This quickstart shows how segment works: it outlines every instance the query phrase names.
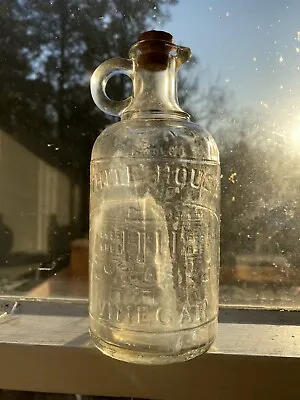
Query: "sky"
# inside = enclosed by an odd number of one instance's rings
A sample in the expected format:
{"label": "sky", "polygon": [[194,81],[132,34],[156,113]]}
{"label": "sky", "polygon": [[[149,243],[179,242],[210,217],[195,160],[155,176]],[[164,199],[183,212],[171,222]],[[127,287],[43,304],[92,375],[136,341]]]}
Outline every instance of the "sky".
{"label": "sky", "polygon": [[[200,61],[196,67],[200,82],[212,81],[218,76],[222,84],[234,93],[235,103],[246,107],[263,107],[274,111],[296,108],[300,101],[300,0],[179,0],[178,5],[170,7],[171,17],[164,25],[153,15],[153,28],[166,30],[172,33],[176,43],[188,46]],[[203,74],[203,69],[210,71]]]}

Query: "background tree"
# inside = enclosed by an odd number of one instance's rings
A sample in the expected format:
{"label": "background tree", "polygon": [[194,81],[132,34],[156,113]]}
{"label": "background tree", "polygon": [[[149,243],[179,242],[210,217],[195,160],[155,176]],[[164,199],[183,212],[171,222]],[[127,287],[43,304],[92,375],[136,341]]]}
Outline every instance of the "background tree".
{"label": "background tree", "polygon": [[[2,0],[0,6],[0,51],[1,57],[0,80],[1,84],[0,89],[0,127],[10,132],[18,139],[22,140],[22,132],[28,130],[23,121],[30,121],[31,128],[33,129],[43,121],[45,130],[49,127],[41,116],[41,112],[42,98],[45,92],[45,85],[38,85],[39,89],[32,97],[32,93],[36,88],[36,83],[28,79],[33,69],[27,56],[28,48],[33,47],[27,33],[28,29],[27,22],[23,20],[24,8],[21,2],[6,0]],[[51,90],[48,86],[46,90]]]}
{"label": "background tree", "polygon": [[[112,120],[97,110],[92,100],[89,89],[89,78],[92,72],[101,62],[112,57],[127,56],[131,44],[135,42],[139,34],[149,28],[154,6],[156,15],[163,19],[168,17],[168,7],[176,3],[176,0],[125,1],[121,0],[92,0],[83,2],[79,0],[3,0],[0,7],[1,28],[0,51],[5,64],[0,73],[0,78],[2,83],[0,124],[2,129],[11,134],[41,157],[67,173],[73,181],[80,184],[83,193],[88,193],[88,173],[91,148],[99,132]],[[122,97],[122,86],[115,83],[111,88],[116,97]],[[87,216],[87,204],[83,209],[83,215]],[[88,196],[84,196],[87,203]]]}

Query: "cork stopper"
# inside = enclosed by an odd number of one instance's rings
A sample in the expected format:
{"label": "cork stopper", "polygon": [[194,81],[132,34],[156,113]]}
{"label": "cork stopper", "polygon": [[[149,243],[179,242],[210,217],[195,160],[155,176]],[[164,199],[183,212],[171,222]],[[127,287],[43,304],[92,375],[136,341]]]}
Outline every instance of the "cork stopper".
{"label": "cork stopper", "polygon": [[139,41],[149,40],[164,41],[173,43],[173,36],[169,33],[164,31],[160,31],[150,30],[152,31],[147,31],[140,34],[138,40]]}
{"label": "cork stopper", "polygon": [[147,70],[154,71],[164,70],[167,68],[169,59],[169,54],[172,49],[173,41],[173,37],[170,33],[162,31],[157,31],[153,30],[151,31],[143,32],[138,39],[137,47],[139,51],[138,57],[137,59],[139,67]]}

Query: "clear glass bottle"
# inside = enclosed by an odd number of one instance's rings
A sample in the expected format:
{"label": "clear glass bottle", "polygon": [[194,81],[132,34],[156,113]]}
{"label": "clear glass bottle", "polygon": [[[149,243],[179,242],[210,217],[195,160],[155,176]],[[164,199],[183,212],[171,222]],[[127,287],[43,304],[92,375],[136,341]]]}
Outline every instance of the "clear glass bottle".
{"label": "clear glass bottle", "polygon": [[[93,98],[99,108],[110,114],[120,116],[122,120],[105,129],[97,139],[93,148],[91,164],[90,227],[90,331],[96,346],[104,353],[119,360],[145,364],[163,364],[187,360],[207,351],[216,336],[218,305],[219,236],[219,198],[220,176],[218,148],[213,138],[196,124],[191,122],[189,115],[179,107],[177,97],[176,78],[178,67],[190,58],[190,49],[175,45],[171,35],[165,32],[151,31],[142,34],[130,51],[130,59],[111,59],[98,66],[91,79],[91,89]],[[105,92],[106,81],[115,73],[124,73],[131,77],[133,84],[133,95],[119,103],[108,98]]]}

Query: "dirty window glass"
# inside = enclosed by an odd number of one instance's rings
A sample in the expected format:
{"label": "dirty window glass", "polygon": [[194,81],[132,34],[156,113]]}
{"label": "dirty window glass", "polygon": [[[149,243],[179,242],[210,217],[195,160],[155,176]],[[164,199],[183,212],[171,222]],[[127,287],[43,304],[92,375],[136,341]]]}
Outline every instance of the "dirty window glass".
{"label": "dirty window glass", "polygon": [[[1,0],[0,9],[0,289],[1,295],[20,294],[35,297],[59,297],[86,298],[88,291],[88,232],[89,162],[92,145],[99,133],[114,120],[97,109],[92,101],[89,89],[89,79],[93,70],[103,61],[112,57],[128,57],[128,49],[142,31],[150,29],[166,30],[174,34],[175,42],[192,48],[193,57],[180,76],[179,96],[182,107],[190,113],[193,119],[213,134],[220,148],[222,169],[220,300],[222,304],[238,306],[259,306],[275,308],[297,308],[300,304],[300,113],[298,105],[300,98],[300,4],[298,0],[144,0]],[[122,99],[130,88],[127,82],[114,77],[109,88],[112,97]]]}

